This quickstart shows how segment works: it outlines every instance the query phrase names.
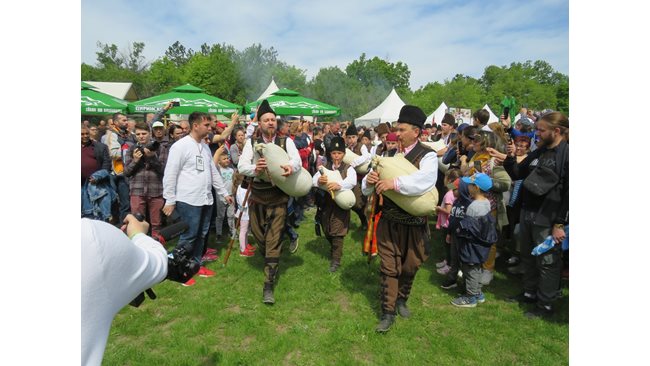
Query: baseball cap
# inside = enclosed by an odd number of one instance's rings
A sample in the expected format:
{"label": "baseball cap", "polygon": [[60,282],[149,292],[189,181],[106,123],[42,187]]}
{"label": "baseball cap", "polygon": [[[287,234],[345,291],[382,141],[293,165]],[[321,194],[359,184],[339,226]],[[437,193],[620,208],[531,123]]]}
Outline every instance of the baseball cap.
{"label": "baseball cap", "polygon": [[469,124],[465,123],[461,123],[463,124],[460,124],[457,128],[458,133],[461,133],[465,128],[469,127]]}
{"label": "baseball cap", "polygon": [[224,130],[227,126],[227,125],[219,121],[218,120],[216,126],[220,128],[224,128]]}
{"label": "baseball cap", "polygon": [[492,187],[492,179],[487,175],[483,173],[477,173],[472,176],[468,177],[462,177],[463,182],[476,185],[480,190],[485,192],[490,190]]}
{"label": "baseball cap", "polygon": [[163,127],[164,129],[164,125],[163,123],[159,121],[155,121],[152,125],[152,128]]}

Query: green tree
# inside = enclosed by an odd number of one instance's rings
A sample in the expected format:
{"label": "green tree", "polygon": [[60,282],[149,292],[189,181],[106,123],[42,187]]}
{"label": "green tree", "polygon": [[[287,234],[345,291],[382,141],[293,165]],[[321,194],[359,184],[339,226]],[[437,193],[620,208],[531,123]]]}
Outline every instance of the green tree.
{"label": "green tree", "polygon": [[410,72],[407,65],[399,61],[396,63],[390,63],[375,56],[371,59],[367,59],[363,52],[359,59],[355,60],[346,67],[346,72],[348,76],[358,81],[365,86],[369,86],[373,85],[389,91],[394,87],[398,93],[402,94],[410,90],[409,84]]}
{"label": "green tree", "polygon": [[168,47],[168,48],[165,52],[165,57],[171,61],[178,67],[179,67],[187,63],[187,62],[195,52],[191,49],[186,49],[178,40]]}

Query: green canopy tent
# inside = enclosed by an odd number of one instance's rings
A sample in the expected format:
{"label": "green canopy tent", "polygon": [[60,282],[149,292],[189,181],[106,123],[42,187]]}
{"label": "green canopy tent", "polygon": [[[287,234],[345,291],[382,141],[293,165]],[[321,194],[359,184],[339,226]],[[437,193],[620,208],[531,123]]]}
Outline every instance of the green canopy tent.
{"label": "green canopy tent", "polygon": [[82,81],[81,84],[81,115],[105,115],[119,112],[124,113],[127,107],[128,102],[126,101],[98,91],[93,90],[97,88]]}
{"label": "green canopy tent", "polygon": [[181,114],[189,114],[193,112],[202,112],[212,114],[231,114],[238,111],[241,111],[242,107],[238,105],[207,94],[202,89],[189,84],[187,84],[174,88],[170,92],[127,104],[129,113],[154,113],[159,111],[171,100],[179,100],[181,106],[172,107],[168,113]]}
{"label": "green canopy tent", "polygon": [[[337,116],[341,113],[340,108],[318,101],[301,96],[298,92],[284,88],[271,94],[267,99],[272,109],[279,115],[288,115],[325,116]],[[257,101],[246,104],[246,109],[247,113],[254,111],[261,104],[262,100]]]}

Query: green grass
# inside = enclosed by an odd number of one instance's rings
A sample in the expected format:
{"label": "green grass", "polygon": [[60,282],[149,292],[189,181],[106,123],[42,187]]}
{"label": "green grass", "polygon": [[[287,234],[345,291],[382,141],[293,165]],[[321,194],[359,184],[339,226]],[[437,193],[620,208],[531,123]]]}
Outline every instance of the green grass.
{"label": "green grass", "polygon": [[[166,281],[154,287],[159,299],[145,301],[139,308],[125,307],[114,319],[104,357],[104,365],[421,365],[568,365],[568,290],[565,285],[564,296],[558,303],[558,313],[550,320],[530,320],[523,316],[528,307],[505,302],[505,297],[520,291],[519,279],[498,272],[490,285],[484,288],[487,301],[472,309],[457,309],[449,303],[459,293],[455,290],[447,291],[440,289],[443,277],[436,273],[434,263],[442,257],[440,232],[432,230],[433,253],[417,274],[409,304],[413,316],[409,319],[398,318],[388,334],[375,334],[374,329],[380,316],[378,257],[369,265],[361,253],[362,232],[358,229],[359,219],[353,212],[350,234],[346,237],[341,269],[335,274],[329,273],[329,245],[324,238],[314,236],[312,209],[299,229],[300,245],[298,253],[290,254],[285,243],[280,265],[280,277],[275,292],[276,303],[272,307],[262,304],[263,260],[260,254],[250,258],[239,257],[236,246],[227,267],[223,269],[221,259],[206,266],[218,273],[214,278],[197,278],[195,287],[186,288],[177,283]],[[210,243],[224,254],[225,243],[216,244]]]}

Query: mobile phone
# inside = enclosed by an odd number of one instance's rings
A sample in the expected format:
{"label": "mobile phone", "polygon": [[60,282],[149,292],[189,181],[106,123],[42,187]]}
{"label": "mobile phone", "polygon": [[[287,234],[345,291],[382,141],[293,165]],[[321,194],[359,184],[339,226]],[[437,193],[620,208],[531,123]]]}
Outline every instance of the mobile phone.
{"label": "mobile phone", "polygon": [[509,107],[505,107],[503,111],[504,119],[507,119],[509,115],[510,108]]}
{"label": "mobile phone", "polygon": [[475,172],[480,173],[482,173],[482,169],[481,162],[479,161],[474,161],[474,166]]}

